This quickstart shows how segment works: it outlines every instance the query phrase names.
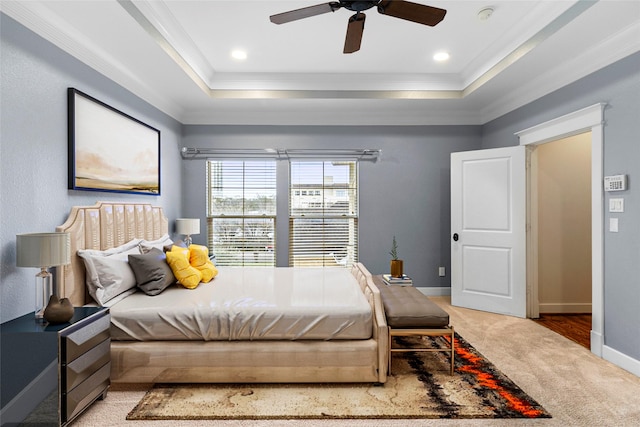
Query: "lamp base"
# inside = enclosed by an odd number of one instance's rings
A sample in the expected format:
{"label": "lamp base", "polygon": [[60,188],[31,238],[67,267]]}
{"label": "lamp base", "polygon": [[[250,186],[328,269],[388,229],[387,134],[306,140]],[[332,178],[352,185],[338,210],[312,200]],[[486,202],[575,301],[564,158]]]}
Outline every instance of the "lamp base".
{"label": "lamp base", "polygon": [[46,305],[53,294],[52,278],[52,274],[48,271],[46,267],[42,267],[40,272],[36,275],[35,304],[35,319],[37,323],[46,323],[46,319],[44,319],[44,314]]}

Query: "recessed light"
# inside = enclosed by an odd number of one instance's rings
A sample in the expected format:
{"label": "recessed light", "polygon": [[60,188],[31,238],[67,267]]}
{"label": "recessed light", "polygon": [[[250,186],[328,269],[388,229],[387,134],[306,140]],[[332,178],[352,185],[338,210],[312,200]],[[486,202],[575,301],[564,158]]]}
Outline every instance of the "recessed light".
{"label": "recessed light", "polygon": [[448,52],[441,51],[434,54],[433,59],[438,62],[442,62],[447,61],[450,57],[450,56]]}
{"label": "recessed light", "polygon": [[237,60],[246,60],[247,58],[247,52],[243,50],[237,49],[235,51],[234,49],[231,53],[232,58],[236,59]]}

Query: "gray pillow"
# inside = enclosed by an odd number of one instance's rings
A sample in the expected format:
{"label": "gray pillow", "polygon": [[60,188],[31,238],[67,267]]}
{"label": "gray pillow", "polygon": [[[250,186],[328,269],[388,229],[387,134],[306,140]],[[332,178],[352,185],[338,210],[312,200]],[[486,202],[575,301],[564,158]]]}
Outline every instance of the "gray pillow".
{"label": "gray pillow", "polygon": [[129,264],[135,276],[137,287],[147,294],[153,296],[159,294],[168,287],[177,281],[170,267],[167,263],[165,254],[162,250],[155,248],[151,248],[146,254],[131,254],[128,256]]}

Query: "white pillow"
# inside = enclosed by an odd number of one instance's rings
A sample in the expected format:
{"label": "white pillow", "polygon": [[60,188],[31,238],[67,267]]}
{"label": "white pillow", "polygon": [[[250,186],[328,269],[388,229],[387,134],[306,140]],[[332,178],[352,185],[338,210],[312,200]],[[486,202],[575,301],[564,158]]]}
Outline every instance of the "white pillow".
{"label": "white pillow", "polygon": [[156,248],[163,251],[165,246],[171,245],[174,243],[167,233],[158,239],[152,241],[144,240],[140,241],[140,253],[144,254],[148,252],[152,248]]}
{"label": "white pillow", "polygon": [[138,246],[142,239],[135,239],[121,246],[104,251],[90,250],[79,250],[78,255],[83,259],[86,269],[86,283],[89,293],[98,304],[104,305],[111,300],[120,295],[136,287],[136,281],[134,273],[128,263],[128,254],[140,254]]}

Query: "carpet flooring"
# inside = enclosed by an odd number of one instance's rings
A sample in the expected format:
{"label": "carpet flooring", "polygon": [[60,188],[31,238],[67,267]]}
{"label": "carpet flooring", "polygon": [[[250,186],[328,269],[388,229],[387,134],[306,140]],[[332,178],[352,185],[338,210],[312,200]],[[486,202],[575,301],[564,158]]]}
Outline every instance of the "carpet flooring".
{"label": "carpet flooring", "polygon": [[[295,385],[263,384],[221,385],[199,384],[183,385],[179,384],[157,385],[150,390],[128,416],[128,420],[300,419],[345,419],[478,418],[547,418],[551,415],[461,337],[457,334],[455,340],[456,356],[455,375],[449,373],[449,354],[444,352],[419,353],[415,352],[394,354],[392,369],[393,374],[383,386],[370,384],[307,384]],[[417,345],[411,341],[421,340],[420,347],[440,348],[449,346],[440,338],[400,338],[402,347]]]}

